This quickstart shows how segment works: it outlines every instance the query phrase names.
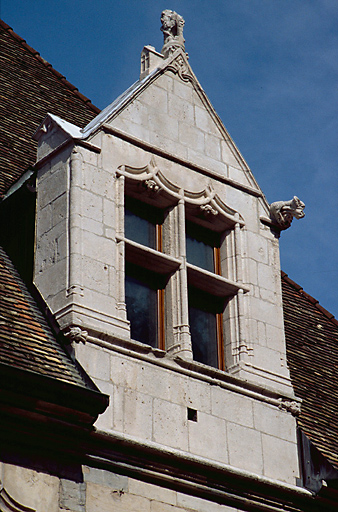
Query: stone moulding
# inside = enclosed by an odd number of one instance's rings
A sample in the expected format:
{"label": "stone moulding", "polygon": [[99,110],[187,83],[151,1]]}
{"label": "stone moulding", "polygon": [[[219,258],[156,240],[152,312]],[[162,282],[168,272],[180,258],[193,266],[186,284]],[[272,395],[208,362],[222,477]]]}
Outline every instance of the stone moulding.
{"label": "stone moulding", "polygon": [[30,508],[21,504],[15,500],[10,495],[2,485],[0,481],[0,511],[3,512],[35,512],[35,509]]}
{"label": "stone moulding", "polygon": [[244,226],[244,221],[237,212],[225,204],[219,196],[215,192],[210,184],[204,189],[198,192],[195,192],[183,189],[166,177],[157,166],[154,156],[146,166],[140,168],[123,165],[118,168],[117,174],[122,175],[126,178],[141,183],[150,195],[158,195],[163,194],[166,198],[167,202],[174,204],[183,199],[189,205],[197,208],[200,214],[210,220],[213,218],[219,217],[223,219],[224,224],[233,226],[237,223]]}

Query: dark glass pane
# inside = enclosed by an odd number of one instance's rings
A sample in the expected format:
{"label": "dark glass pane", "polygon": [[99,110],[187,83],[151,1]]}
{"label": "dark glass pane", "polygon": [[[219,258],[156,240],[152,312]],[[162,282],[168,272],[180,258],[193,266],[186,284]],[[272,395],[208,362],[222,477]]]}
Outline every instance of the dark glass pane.
{"label": "dark glass pane", "polygon": [[187,261],[192,264],[209,271],[214,273],[214,260],[213,247],[210,246],[201,241],[195,239],[187,235],[186,240],[186,245]]}
{"label": "dark glass pane", "polygon": [[146,203],[144,203],[128,196],[125,196],[125,237],[148,247],[156,249],[156,225],[163,224],[164,218],[164,212],[161,210]]}
{"label": "dark glass pane", "polygon": [[151,248],[156,248],[156,226],[148,220],[137,215],[131,211],[126,208],[125,211],[125,237],[129,239]]}
{"label": "dark glass pane", "polygon": [[187,221],[186,226],[186,245],[187,261],[192,264],[211,272],[215,272],[214,259],[214,247],[219,247],[219,234],[213,232],[196,224]]}
{"label": "dark glass pane", "polygon": [[218,348],[217,325],[216,314],[224,311],[225,299],[216,297],[193,287],[189,287],[188,295],[189,307],[189,320],[191,337],[192,341],[193,357],[196,361],[218,368]]}
{"label": "dark glass pane", "polygon": [[131,323],[131,336],[132,338],[141,342],[146,343],[154,347],[157,347],[157,290],[137,279],[137,278],[126,275],[125,280],[125,296],[127,311],[127,315],[128,319]]}
{"label": "dark glass pane", "polygon": [[192,343],[193,357],[196,361],[218,368],[218,362],[217,332],[216,323],[216,314],[193,307],[189,306],[189,316],[190,328]]}

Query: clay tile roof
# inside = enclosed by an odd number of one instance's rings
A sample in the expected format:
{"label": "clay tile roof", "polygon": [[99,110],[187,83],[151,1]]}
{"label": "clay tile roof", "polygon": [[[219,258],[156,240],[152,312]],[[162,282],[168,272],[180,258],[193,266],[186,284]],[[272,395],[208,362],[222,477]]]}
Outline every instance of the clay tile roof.
{"label": "clay tile roof", "polygon": [[0,67],[1,71],[0,80],[1,99],[0,104],[0,144],[1,148],[0,157],[0,195],[4,194],[13,183],[19,179],[29,166],[34,164],[36,159],[36,142],[32,140],[32,136],[48,112],[55,114],[68,121],[81,127],[85,127],[100,111],[96,107],[59,73],[5,23],[0,20]]}
{"label": "clay tile roof", "polygon": [[338,397],[338,324],[333,315],[320,306],[318,301],[305,292],[302,288],[291,280],[286,274],[282,272],[283,307],[288,361],[292,382],[296,395],[302,399],[301,413],[298,421],[301,428],[319,450],[338,469],[338,424],[337,419]]}
{"label": "clay tile roof", "polygon": [[45,319],[5,252],[0,246],[0,362],[23,370],[27,370],[68,383],[87,388],[87,383],[78,369],[65,351],[57,341]]}

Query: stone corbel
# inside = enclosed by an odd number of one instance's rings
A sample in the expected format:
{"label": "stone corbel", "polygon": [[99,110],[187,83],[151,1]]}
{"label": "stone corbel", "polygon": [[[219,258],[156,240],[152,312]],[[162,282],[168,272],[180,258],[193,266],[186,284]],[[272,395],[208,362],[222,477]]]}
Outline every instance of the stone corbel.
{"label": "stone corbel", "polygon": [[304,211],[305,205],[298,197],[294,196],[292,200],[286,201],[279,201],[275,202],[270,205],[270,212],[271,220],[277,224],[280,229],[286,229],[290,227],[294,217],[297,219],[303,218],[305,215]]}
{"label": "stone corbel", "polygon": [[88,336],[88,332],[84,330],[83,330],[79,327],[71,327],[68,332],[65,333],[65,335],[70,341],[71,342],[79,343],[81,342],[85,344],[86,341]]}
{"label": "stone corbel", "polygon": [[208,217],[212,215],[215,216],[219,215],[218,214],[218,211],[215,209],[209,204],[202,204],[201,206],[200,204],[200,209],[204,216]]}
{"label": "stone corbel", "polygon": [[293,416],[297,417],[300,415],[301,409],[301,405],[299,402],[295,401],[289,401],[282,398],[280,398],[279,401],[280,402],[279,409],[288,412],[290,412]]}
{"label": "stone corbel", "polygon": [[147,191],[148,191],[149,195],[153,196],[157,195],[160,191],[160,186],[156,183],[154,179],[149,179],[145,181],[144,180],[143,184]]}

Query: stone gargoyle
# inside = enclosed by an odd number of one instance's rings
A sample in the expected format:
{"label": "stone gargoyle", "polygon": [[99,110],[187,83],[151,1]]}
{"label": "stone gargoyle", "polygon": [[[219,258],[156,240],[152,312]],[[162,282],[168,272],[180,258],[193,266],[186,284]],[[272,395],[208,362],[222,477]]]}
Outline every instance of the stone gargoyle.
{"label": "stone gargoyle", "polygon": [[286,201],[279,201],[275,202],[270,205],[270,212],[271,220],[279,225],[280,229],[286,229],[290,227],[294,217],[298,219],[303,218],[305,215],[304,211],[305,205],[298,197],[294,196],[292,200]]}

